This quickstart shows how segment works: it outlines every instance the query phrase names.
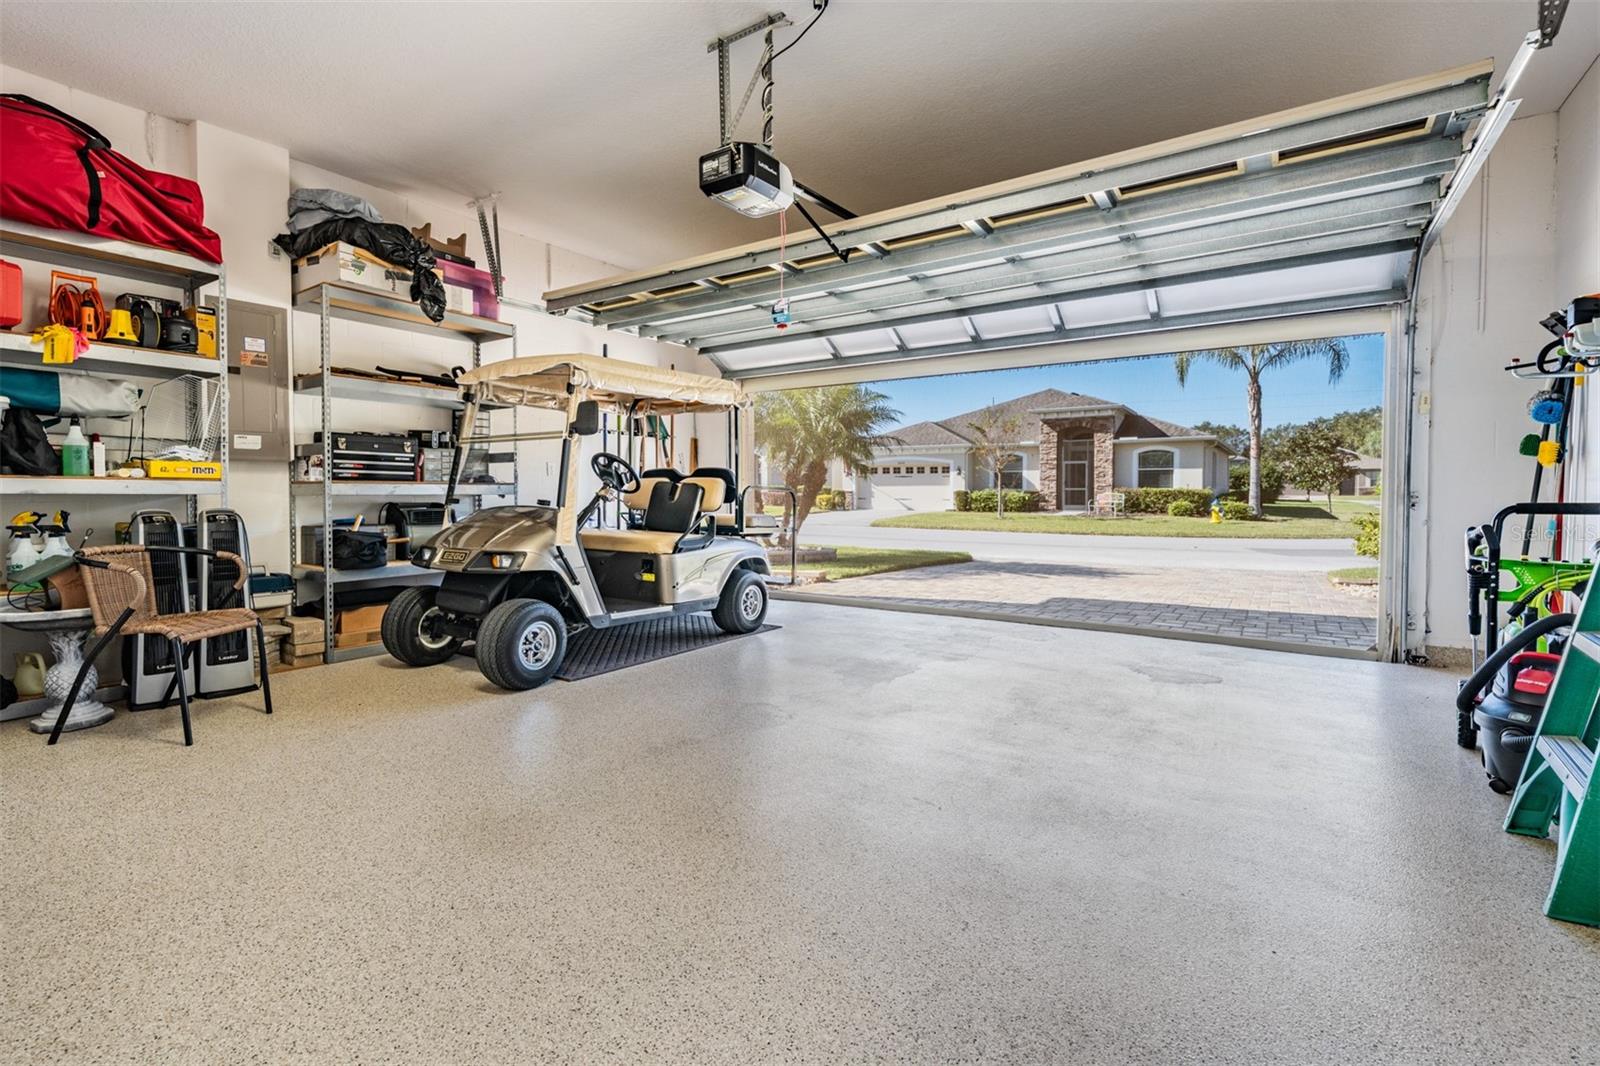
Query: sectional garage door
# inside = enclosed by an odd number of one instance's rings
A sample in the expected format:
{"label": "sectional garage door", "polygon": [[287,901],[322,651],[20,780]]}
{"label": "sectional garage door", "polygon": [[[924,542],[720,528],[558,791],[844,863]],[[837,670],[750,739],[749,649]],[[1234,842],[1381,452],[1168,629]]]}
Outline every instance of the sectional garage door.
{"label": "sectional garage door", "polygon": [[[1484,62],[828,226],[831,238],[851,252],[844,263],[818,238],[765,241],[545,295],[548,309],[620,330],[694,347],[729,376],[763,388],[773,379],[859,380],[990,367],[1060,361],[1041,349],[1271,319],[1390,308],[1405,301],[1411,263],[1462,156],[1464,134],[1488,109],[1491,64]],[[782,292],[795,319],[783,332],[774,327],[770,308]]]}
{"label": "sectional garage door", "polygon": [[895,461],[878,463],[870,480],[870,496],[863,502],[875,510],[937,511],[952,507],[949,467],[947,463],[924,460]]}

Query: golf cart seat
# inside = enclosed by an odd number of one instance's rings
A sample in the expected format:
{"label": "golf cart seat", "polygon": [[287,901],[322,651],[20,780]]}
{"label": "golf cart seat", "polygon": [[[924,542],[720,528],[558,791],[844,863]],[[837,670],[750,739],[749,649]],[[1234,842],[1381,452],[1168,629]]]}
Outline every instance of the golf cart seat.
{"label": "golf cart seat", "polygon": [[[611,551],[658,555],[671,554],[678,550],[680,543],[699,521],[704,499],[704,485],[691,479],[675,484],[664,478],[640,478],[640,488],[625,495],[624,502],[636,511],[643,504],[644,528],[619,530],[587,529],[579,533],[580,542],[586,550]],[[641,499],[648,489],[648,499]]]}

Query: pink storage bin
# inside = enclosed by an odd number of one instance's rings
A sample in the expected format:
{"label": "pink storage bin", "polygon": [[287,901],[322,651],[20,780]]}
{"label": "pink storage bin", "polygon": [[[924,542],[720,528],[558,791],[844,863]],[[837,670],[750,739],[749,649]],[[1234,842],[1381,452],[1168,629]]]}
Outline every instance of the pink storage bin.
{"label": "pink storage bin", "polygon": [[475,312],[478,316],[499,320],[499,302],[495,295],[492,275],[488,272],[474,267],[470,267],[442,258],[436,262],[446,283],[471,288],[474,293]]}

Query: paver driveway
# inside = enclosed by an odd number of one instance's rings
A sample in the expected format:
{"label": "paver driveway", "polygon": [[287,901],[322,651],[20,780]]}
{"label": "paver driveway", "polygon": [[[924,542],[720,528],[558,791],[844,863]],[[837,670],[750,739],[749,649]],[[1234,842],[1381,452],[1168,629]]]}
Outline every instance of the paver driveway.
{"label": "paver driveway", "polygon": [[1376,644],[1375,599],[1331,585],[1322,571],[1248,570],[1189,567],[1155,567],[982,560],[803,586],[783,593],[795,597],[846,597],[888,605],[1011,615],[1023,620],[1043,620],[1110,628],[1154,629],[1256,642],[1270,642],[1365,652]]}

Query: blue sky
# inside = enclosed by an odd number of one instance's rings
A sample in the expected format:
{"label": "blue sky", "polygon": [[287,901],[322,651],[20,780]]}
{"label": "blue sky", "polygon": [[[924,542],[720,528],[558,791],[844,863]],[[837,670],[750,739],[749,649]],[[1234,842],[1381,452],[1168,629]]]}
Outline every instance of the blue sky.
{"label": "blue sky", "polygon": [[[1207,421],[1245,425],[1246,419],[1244,374],[1203,362],[1193,365],[1186,387],[1177,386],[1170,355],[1145,359],[1130,359],[876,382],[873,387],[890,396],[894,406],[902,412],[902,424],[950,417],[981,406],[1050,387],[1086,394],[1124,404],[1143,414],[1186,425]],[[1263,417],[1265,427],[1379,405],[1382,399],[1383,337],[1378,335],[1345,338],[1351,354],[1350,366],[1338,384],[1329,385],[1325,365],[1307,362],[1263,374]]]}

